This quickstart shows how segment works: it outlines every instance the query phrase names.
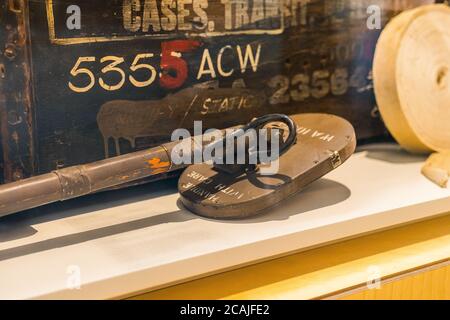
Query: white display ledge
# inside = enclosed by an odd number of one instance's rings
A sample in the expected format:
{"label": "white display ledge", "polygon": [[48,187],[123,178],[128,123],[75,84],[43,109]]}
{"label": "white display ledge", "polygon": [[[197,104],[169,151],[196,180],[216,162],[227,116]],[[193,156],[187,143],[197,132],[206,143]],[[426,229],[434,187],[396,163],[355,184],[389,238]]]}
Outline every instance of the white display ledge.
{"label": "white display ledge", "polygon": [[[251,263],[373,231],[436,216],[450,211],[450,190],[438,187],[420,175],[420,168],[425,158],[408,155],[393,145],[373,145],[357,153],[344,165],[279,206],[256,218],[238,222],[220,222],[200,218],[181,208],[176,191],[176,181],[159,182],[129,189],[109,192],[33,210],[0,220],[0,299],[24,298],[101,299],[122,297]],[[81,287],[73,290],[78,278],[81,279]]]}

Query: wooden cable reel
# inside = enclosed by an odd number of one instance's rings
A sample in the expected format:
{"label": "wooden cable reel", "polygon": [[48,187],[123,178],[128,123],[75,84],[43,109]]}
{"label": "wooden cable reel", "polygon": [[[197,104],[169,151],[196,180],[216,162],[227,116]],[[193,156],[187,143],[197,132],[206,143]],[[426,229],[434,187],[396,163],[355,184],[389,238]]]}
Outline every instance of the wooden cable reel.
{"label": "wooden cable reel", "polygon": [[397,141],[408,151],[422,153],[450,150],[450,8],[445,5],[426,5],[400,14],[390,22],[382,33],[376,48],[373,72],[376,99],[382,116],[387,127]]}

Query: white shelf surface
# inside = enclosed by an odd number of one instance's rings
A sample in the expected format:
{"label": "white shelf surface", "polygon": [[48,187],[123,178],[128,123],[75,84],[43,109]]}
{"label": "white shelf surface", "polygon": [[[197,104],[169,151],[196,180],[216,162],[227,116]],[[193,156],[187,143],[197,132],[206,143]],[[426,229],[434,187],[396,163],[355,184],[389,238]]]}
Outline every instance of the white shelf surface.
{"label": "white shelf surface", "polygon": [[[0,299],[56,298],[61,299],[102,299],[122,297],[228,269],[339,240],[436,216],[450,212],[450,190],[437,187],[420,174],[420,169],[425,158],[409,155],[401,151],[394,145],[384,144],[370,146],[357,153],[344,165],[277,207],[256,218],[243,221],[212,221],[195,216],[182,208],[178,200],[175,181],[168,181],[94,195],[25,212],[0,220]],[[78,278],[81,288],[74,288]]]}

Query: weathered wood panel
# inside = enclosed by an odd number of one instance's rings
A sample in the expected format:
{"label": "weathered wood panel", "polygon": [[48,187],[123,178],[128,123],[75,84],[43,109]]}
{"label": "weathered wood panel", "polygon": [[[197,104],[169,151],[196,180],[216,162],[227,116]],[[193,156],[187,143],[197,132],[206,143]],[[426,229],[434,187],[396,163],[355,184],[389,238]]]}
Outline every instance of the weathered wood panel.
{"label": "weathered wood panel", "polygon": [[167,140],[174,129],[180,127],[191,128],[194,120],[203,120],[206,127],[220,128],[244,122],[256,116],[271,112],[329,112],[345,117],[353,123],[360,139],[383,135],[386,131],[376,111],[371,75],[373,52],[380,30],[371,18],[380,9],[380,27],[401,10],[433,1],[429,0],[404,1],[400,0],[332,0],[113,0],[103,1],[81,0],[7,0],[0,5],[0,46],[4,52],[0,62],[6,76],[0,80],[1,124],[5,180],[10,181],[72,165],[95,161],[114,154],[145,148]]}

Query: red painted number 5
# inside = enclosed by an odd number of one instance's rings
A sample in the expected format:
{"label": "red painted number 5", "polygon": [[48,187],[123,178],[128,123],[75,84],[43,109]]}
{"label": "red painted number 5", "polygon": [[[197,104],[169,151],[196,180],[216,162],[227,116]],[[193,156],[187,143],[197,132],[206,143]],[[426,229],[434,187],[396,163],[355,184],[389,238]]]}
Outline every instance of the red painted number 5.
{"label": "red painted number 5", "polygon": [[176,40],[174,41],[163,42],[161,45],[161,60],[160,64],[161,70],[160,85],[165,88],[174,89],[182,86],[188,77],[188,66],[186,61],[181,57],[182,53],[192,51],[200,46],[201,42],[190,40]]}

